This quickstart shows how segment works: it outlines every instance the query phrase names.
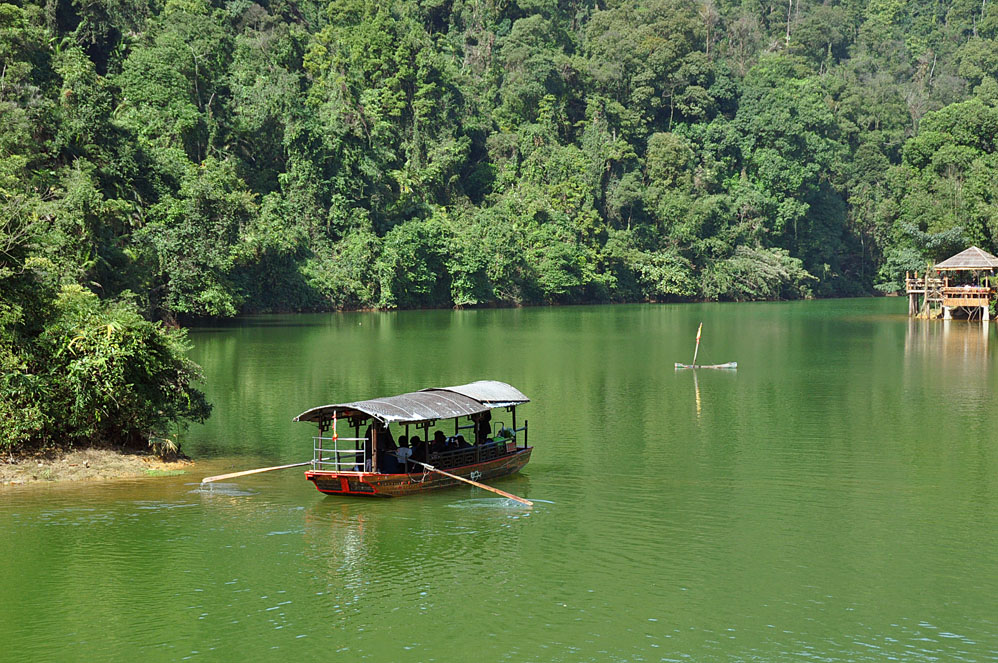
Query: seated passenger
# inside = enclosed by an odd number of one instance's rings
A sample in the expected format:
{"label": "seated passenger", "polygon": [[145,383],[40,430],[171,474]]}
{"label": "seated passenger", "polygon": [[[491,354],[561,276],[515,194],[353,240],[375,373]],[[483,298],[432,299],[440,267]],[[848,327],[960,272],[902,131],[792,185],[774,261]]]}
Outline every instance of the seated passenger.
{"label": "seated passenger", "polygon": [[465,449],[472,448],[472,445],[466,441],[463,435],[459,434],[455,437],[456,449]]}
{"label": "seated passenger", "polygon": [[447,450],[447,439],[445,434],[442,431],[438,430],[434,434],[434,438],[430,448],[431,453],[442,453]]}
{"label": "seated passenger", "polygon": [[426,441],[418,438],[413,438],[416,440],[412,447],[413,451],[410,459],[424,463],[428,461],[428,450]]}
{"label": "seated passenger", "polygon": [[385,448],[393,452],[398,447],[388,425],[380,425],[378,428],[378,441],[383,443]]}
{"label": "seated passenger", "polygon": [[398,462],[395,453],[395,444],[386,428],[378,431],[377,442],[377,449],[378,471],[382,473],[393,474],[398,472]]}
{"label": "seated passenger", "polygon": [[396,458],[399,464],[399,470],[407,473],[410,472],[410,458],[413,452],[410,448],[406,437],[402,436],[399,443],[400,445],[396,451]]}
{"label": "seated passenger", "polygon": [[386,474],[394,474],[400,472],[397,458],[393,452],[382,449],[379,452],[378,460],[379,472]]}

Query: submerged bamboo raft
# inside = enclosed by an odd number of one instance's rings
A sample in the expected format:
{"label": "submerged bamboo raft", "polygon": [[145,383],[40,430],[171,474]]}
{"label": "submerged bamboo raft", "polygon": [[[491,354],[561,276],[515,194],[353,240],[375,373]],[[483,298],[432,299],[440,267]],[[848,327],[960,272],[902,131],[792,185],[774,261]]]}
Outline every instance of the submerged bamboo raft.
{"label": "submerged bamboo raft", "polygon": [[728,362],[723,364],[705,365],[700,365],[696,364],[701,338],[703,323],[701,322],[698,327],[695,349],[693,359],[693,363],[688,365],[678,362],[675,363],[675,370],[704,368],[707,369],[737,369],[737,362]]}

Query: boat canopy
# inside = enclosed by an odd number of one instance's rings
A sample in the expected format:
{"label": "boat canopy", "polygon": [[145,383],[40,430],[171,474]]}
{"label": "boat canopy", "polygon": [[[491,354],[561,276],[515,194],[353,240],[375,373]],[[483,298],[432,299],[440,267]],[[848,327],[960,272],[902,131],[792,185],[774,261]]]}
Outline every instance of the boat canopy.
{"label": "boat canopy", "polygon": [[449,387],[424,389],[423,392],[438,391],[449,391],[463,395],[478,401],[492,408],[505,407],[527,403],[529,399],[520,391],[508,384],[498,381],[482,380],[467,384]]}
{"label": "boat canopy", "polygon": [[[409,424],[440,419],[447,419],[483,413],[493,408],[524,403],[530,401],[523,394],[508,384],[495,381],[481,381],[455,387],[429,389],[389,397],[345,403],[324,405],[310,409],[295,417],[293,421],[319,422],[331,419],[335,413],[339,417],[369,416],[385,423]],[[481,399],[475,398],[474,394],[480,395]]]}

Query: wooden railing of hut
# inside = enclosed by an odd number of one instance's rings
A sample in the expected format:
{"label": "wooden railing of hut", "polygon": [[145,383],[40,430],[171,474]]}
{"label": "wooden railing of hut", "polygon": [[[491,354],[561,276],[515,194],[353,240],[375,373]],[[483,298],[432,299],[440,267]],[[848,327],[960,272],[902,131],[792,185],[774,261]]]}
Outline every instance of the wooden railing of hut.
{"label": "wooden railing of hut", "polygon": [[934,277],[927,275],[920,276],[916,273],[906,273],[906,293],[909,297],[909,316],[921,316],[930,315],[934,306],[941,307],[945,311],[961,307],[968,310],[986,308],[995,297],[997,291],[991,286],[951,285],[948,277]]}

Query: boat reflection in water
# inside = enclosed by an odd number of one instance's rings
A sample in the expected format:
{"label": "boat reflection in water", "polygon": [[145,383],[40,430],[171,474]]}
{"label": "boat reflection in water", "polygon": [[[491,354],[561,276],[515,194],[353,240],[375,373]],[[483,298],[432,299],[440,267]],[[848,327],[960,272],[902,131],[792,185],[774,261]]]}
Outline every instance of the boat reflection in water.
{"label": "boat reflection in water", "polygon": [[[303,552],[309,573],[335,613],[353,614],[359,605],[383,605],[396,608],[401,597],[422,603],[422,593],[440,588],[466,585],[481,569],[512,582],[518,567],[514,564],[496,564],[497,560],[515,560],[520,544],[519,535],[531,517],[529,510],[497,507],[510,501],[499,498],[465,499],[454,501],[429,494],[403,501],[347,499],[318,500],[304,510]],[[386,623],[378,628],[399,630],[398,637],[413,638],[407,623]],[[516,481],[521,491],[526,485],[526,478]]]}

